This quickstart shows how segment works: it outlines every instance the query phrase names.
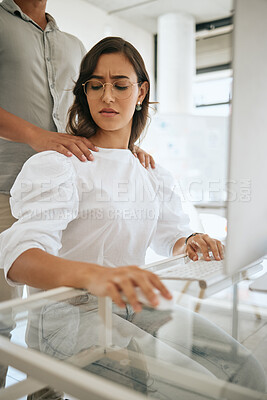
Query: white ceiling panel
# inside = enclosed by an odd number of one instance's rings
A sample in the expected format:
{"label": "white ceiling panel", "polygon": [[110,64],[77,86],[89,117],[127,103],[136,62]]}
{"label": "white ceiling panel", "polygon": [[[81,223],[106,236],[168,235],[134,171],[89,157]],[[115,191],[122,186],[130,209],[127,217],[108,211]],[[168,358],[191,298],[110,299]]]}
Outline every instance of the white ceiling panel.
{"label": "white ceiling panel", "polygon": [[197,23],[205,22],[230,16],[232,12],[233,4],[233,0],[111,0],[86,0],[95,6],[104,10],[111,15],[115,15],[137,25],[142,28],[153,33],[157,33],[157,18],[162,15],[169,13],[181,12],[193,15]]}

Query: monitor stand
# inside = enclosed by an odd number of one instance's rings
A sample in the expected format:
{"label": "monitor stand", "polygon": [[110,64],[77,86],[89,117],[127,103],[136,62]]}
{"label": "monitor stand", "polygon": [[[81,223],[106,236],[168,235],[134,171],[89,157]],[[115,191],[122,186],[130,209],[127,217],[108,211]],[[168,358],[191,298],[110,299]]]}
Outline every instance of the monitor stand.
{"label": "monitor stand", "polygon": [[254,281],[249,287],[250,290],[252,291],[256,291],[260,292],[267,293],[267,272],[261,276]]}

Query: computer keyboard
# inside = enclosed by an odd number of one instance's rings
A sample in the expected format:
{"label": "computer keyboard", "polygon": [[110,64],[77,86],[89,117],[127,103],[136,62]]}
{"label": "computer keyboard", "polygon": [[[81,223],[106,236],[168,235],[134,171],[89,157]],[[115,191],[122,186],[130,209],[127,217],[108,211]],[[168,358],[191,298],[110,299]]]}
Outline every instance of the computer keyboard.
{"label": "computer keyboard", "polygon": [[163,280],[181,280],[198,281],[201,288],[206,288],[209,284],[221,279],[225,277],[223,266],[223,260],[217,261],[215,260],[207,261],[200,259],[202,260],[192,261],[192,260],[182,263],[180,262],[175,265],[155,271],[156,274]]}
{"label": "computer keyboard", "polygon": [[163,276],[167,278],[175,277],[196,279],[198,280],[203,279],[209,276],[223,272],[223,260],[218,261],[214,260],[209,261],[201,260],[196,261],[191,261],[183,265],[179,265],[173,266],[164,270],[159,271],[158,275]]}
{"label": "computer keyboard", "polygon": [[[250,275],[261,270],[261,261],[259,260],[246,266],[237,273],[233,275],[226,274],[225,271],[224,260],[216,261],[212,256],[210,261],[206,261],[202,259],[195,261],[190,260],[184,253],[183,255],[175,256],[143,266],[143,268],[157,274],[161,280],[178,281],[187,281],[187,285],[189,285],[192,293],[195,293],[195,286],[193,282],[197,283],[200,288],[205,290],[206,296],[210,295],[231,285],[236,282],[241,281],[243,274]],[[182,288],[178,285],[178,291]]]}

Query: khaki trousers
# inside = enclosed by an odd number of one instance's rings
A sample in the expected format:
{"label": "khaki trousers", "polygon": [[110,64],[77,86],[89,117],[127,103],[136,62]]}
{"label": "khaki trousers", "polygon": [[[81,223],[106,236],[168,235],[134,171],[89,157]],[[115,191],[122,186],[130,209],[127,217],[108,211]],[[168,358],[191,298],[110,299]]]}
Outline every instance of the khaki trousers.
{"label": "khaki trousers", "polygon": [[[16,220],[12,215],[10,209],[9,201],[10,195],[0,194],[0,233],[9,228]],[[22,291],[20,289],[18,294],[18,289],[7,284],[7,283],[4,276],[4,270],[1,268],[4,266],[0,266],[0,302],[12,299],[13,298],[18,297],[20,292]]]}

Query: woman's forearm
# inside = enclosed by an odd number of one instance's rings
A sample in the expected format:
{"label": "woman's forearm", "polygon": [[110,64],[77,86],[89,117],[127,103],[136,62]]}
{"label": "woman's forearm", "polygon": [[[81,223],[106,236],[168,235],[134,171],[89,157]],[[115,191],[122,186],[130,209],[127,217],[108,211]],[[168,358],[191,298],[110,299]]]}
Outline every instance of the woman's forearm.
{"label": "woman's forearm", "polygon": [[14,262],[8,273],[8,278],[15,282],[22,283],[27,285],[45,290],[61,286],[69,286],[77,288],[86,288],[90,287],[91,281],[95,271],[100,269],[103,267],[93,264],[68,260],[48,254],[40,249],[29,249],[20,255]]}
{"label": "woman's forearm", "polygon": [[13,263],[8,273],[8,278],[15,282],[27,284],[29,286],[46,290],[62,286],[67,286],[86,289],[94,295],[103,297],[108,296],[120,307],[126,307],[122,297],[123,293],[136,312],[141,310],[135,289],[138,285],[149,301],[151,305],[155,306],[159,303],[153,289],[158,289],[165,298],[169,299],[172,297],[170,293],[157,276],[150,272],[139,268],[136,266],[129,266],[113,268],[105,267],[90,263],[79,262],[68,260],[51,255],[39,249],[29,249],[20,255]]}

